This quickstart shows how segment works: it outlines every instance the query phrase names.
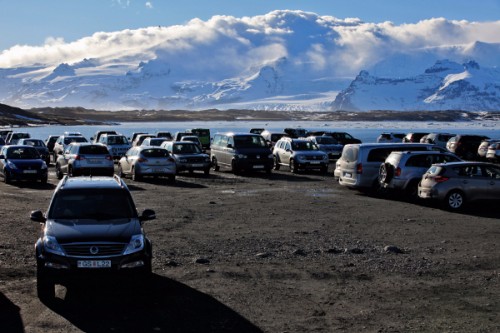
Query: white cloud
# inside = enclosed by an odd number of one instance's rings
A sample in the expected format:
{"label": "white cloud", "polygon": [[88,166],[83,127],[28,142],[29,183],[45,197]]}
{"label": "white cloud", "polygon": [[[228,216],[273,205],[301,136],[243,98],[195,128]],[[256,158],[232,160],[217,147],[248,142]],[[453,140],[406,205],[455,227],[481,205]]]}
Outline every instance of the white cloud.
{"label": "white cloud", "polygon": [[[412,24],[395,25],[391,22],[377,23],[367,23],[354,18],[342,19],[299,11],[274,11],[265,15],[250,17],[215,16],[206,21],[194,19],[185,24],[167,27],[149,27],[140,29],[111,32],[97,32],[90,36],[71,42],[55,37],[48,38],[43,46],[17,45],[0,53],[0,68],[6,68],[31,65],[37,63],[55,66],[61,63],[74,63],[86,58],[99,59],[103,62],[129,63],[131,68],[135,68],[141,60],[163,59],[188,77],[202,73],[209,76],[234,75],[245,73],[282,57],[287,57],[293,66],[305,73],[309,71],[324,71],[333,75],[354,75],[360,70],[396,53],[411,53],[417,50],[455,45],[463,46],[479,41],[490,43],[500,43],[500,21],[485,22],[452,21],[441,18],[435,18]],[[131,1],[113,0],[119,5],[128,6]]]}
{"label": "white cloud", "polygon": [[145,5],[148,9],[152,9],[153,7],[153,6],[152,2],[149,1],[145,3]]}

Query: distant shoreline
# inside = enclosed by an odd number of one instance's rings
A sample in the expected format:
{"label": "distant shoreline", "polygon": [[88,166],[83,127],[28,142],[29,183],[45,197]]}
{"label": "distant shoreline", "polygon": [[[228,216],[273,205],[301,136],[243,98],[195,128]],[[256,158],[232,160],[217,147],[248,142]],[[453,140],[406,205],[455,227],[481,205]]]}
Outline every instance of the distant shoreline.
{"label": "distant shoreline", "polygon": [[159,110],[111,111],[98,111],[76,107],[58,108],[40,108],[25,110],[0,104],[0,126],[4,127],[13,126],[80,125],[102,125],[129,122],[150,122],[154,121],[163,122],[210,121],[323,121],[327,122],[338,121],[381,121],[385,122],[396,121],[422,121],[445,122],[470,121],[500,121],[500,111],[475,112],[455,110],[441,111],[393,111],[379,110],[359,112],[351,111],[323,111],[319,112],[305,111],[266,111],[244,110],[218,110],[214,109],[198,111],[174,110],[169,111]]}

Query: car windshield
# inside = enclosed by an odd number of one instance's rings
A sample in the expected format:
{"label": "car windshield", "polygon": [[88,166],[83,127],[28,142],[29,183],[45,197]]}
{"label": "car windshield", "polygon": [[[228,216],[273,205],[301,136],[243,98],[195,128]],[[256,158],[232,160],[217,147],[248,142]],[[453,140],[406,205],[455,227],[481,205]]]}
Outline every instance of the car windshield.
{"label": "car windshield", "polygon": [[337,144],[338,142],[333,138],[329,136],[323,136],[319,137],[316,137],[316,140],[318,144]]}
{"label": "car windshield", "polygon": [[237,136],[234,136],[234,146],[237,148],[247,148],[266,147],[266,145],[265,141],[261,136],[253,135],[241,135]]}
{"label": "car windshield", "polygon": [[25,140],[24,139],[23,144],[32,146],[37,147],[44,147],[45,145],[43,141],[39,140]]}
{"label": "car windshield", "polygon": [[72,190],[61,190],[54,198],[51,205],[48,216],[51,219],[70,219],[74,220],[85,219],[103,220],[116,219],[128,219],[136,217],[133,201],[126,191],[122,190],[108,189],[76,189]]}
{"label": "car windshield", "polygon": [[201,153],[201,150],[198,145],[194,144],[177,144],[173,146],[173,153],[176,154],[188,154]]}
{"label": "car windshield", "polygon": [[69,144],[73,142],[87,142],[87,140],[83,137],[79,136],[81,137],[68,137],[64,139],[64,144]]}
{"label": "car windshield", "polygon": [[117,145],[128,144],[127,139],[123,136],[111,136],[113,137],[108,137],[108,144],[111,145]]}
{"label": "car windshield", "polygon": [[168,151],[165,149],[143,149],[141,153],[144,157],[149,158],[155,158],[168,157],[169,155]]}
{"label": "car windshield", "polygon": [[35,148],[29,147],[17,147],[15,148],[9,149],[7,152],[7,158],[10,159],[38,159],[41,157],[40,156],[38,152]]}
{"label": "car windshield", "polygon": [[307,151],[318,150],[317,146],[313,143],[309,141],[294,141],[296,142],[292,142],[292,149],[296,151]]}
{"label": "car windshield", "polygon": [[103,154],[108,155],[109,153],[106,147],[105,146],[97,145],[86,145],[80,147],[79,152],[81,154],[97,155],[101,155]]}

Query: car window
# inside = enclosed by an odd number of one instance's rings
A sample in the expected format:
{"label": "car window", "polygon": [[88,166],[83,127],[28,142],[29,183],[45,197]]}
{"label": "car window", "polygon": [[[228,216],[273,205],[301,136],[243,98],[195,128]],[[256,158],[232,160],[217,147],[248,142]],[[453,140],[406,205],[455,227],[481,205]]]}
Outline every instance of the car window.
{"label": "car window", "polygon": [[345,147],[343,151],[341,156],[344,160],[349,161],[353,161],[357,160],[358,156],[358,151],[352,147]]}
{"label": "car window", "polygon": [[496,179],[500,179],[500,168],[491,166],[484,166],[484,173],[487,177]]}
{"label": "car window", "polygon": [[164,149],[143,149],[141,153],[144,157],[155,158],[168,157],[169,155],[168,151]]}
{"label": "car window", "polygon": [[317,147],[312,142],[308,141],[293,141],[292,144],[292,149],[296,151],[308,151],[317,150]]}
{"label": "car window", "polygon": [[324,136],[320,137],[316,137],[316,140],[318,144],[337,144],[337,141],[332,137],[327,136]]}
{"label": "car window", "polygon": [[375,148],[370,151],[368,155],[367,160],[369,162],[384,162],[388,155],[391,153],[392,149],[384,148]]}
{"label": "car window", "polygon": [[20,148],[9,149],[7,152],[7,158],[10,159],[36,159],[40,158],[40,156],[38,152],[35,148],[29,147],[18,147]]}
{"label": "car window", "polygon": [[251,135],[239,135],[234,137],[234,146],[238,148],[244,148],[261,147],[265,147],[266,145],[264,140],[261,136]]}
{"label": "car window", "polygon": [[110,154],[105,146],[97,145],[87,145],[85,146],[81,146],[79,152],[81,154]]}
{"label": "car window", "polygon": [[99,191],[82,189],[72,190],[60,191],[54,198],[49,213],[49,218],[56,219],[73,219],[72,223],[78,224],[80,219],[90,219],[101,220],[132,218],[136,216],[134,212],[134,206],[131,198],[126,191],[118,190],[106,190],[100,189]]}

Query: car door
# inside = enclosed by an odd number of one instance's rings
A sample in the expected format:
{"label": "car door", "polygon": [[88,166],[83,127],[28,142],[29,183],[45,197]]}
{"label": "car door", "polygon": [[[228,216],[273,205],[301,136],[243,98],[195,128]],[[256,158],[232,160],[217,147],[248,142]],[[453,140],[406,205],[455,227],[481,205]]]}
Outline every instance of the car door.
{"label": "car door", "polygon": [[63,153],[63,154],[58,156],[57,163],[58,163],[61,170],[64,174],[67,174],[68,172],[68,167],[69,161],[72,155],[71,150],[77,148],[76,146],[72,145],[70,145]]}
{"label": "car door", "polygon": [[291,144],[292,143],[283,141],[282,144],[282,149],[280,149],[280,159],[283,164],[289,165],[290,164],[290,160],[292,153],[292,149]]}
{"label": "car door", "polygon": [[477,182],[477,193],[478,199],[488,199],[486,200],[499,199],[500,197],[500,167],[483,165],[479,167],[480,171],[477,177],[474,177],[474,182]]}
{"label": "car door", "polygon": [[128,150],[124,157],[125,158],[122,158],[120,162],[121,162],[122,172],[126,173],[130,173],[133,162],[134,159],[137,153],[138,148],[132,148]]}

